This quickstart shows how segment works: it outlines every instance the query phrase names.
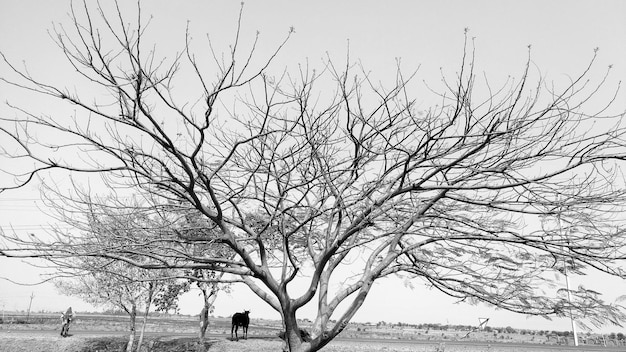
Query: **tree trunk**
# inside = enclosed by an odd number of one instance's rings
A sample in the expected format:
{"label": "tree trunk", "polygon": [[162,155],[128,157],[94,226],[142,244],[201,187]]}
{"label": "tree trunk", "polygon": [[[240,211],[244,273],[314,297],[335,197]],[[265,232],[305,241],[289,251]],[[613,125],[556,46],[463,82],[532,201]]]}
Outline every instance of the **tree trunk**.
{"label": "tree trunk", "polygon": [[143,339],[147,323],[148,318],[148,314],[149,312],[147,308],[146,311],[144,315],[141,329],[139,339],[137,344],[136,351],[139,352],[143,342]]}
{"label": "tree trunk", "polygon": [[300,328],[299,327],[295,315],[295,311],[289,307],[283,314],[284,320],[285,336],[284,334],[285,344],[286,345],[282,348],[286,351],[293,352],[309,352],[311,346],[309,342],[305,342],[302,340]]}
{"label": "tree trunk", "polygon": [[208,319],[208,309],[206,305],[202,308],[202,309],[200,313],[200,326],[199,339],[201,344],[203,344],[205,339],[205,335],[209,324]]}
{"label": "tree trunk", "polygon": [[205,352],[206,350],[204,342],[205,342],[205,335],[209,324],[208,317],[208,313],[209,311],[206,305],[206,301],[205,300],[205,305],[202,309],[200,313],[200,324],[199,339],[199,343],[197,351],[200,352]]}
{"label": "tree trunk", "polygon": [[152,303],[152,300],[154,292],[154,284],[151,282],[149,286],[148,296],[146,300],[146,304],[144,316],[140,334],[138,342],[136,349],[137,352],[140,352],[147,323],[149,313],[149,309]]}
{"label": "tree trunk", "polygon": [[[216,285],[212,284],[211,288],[204,285],[198,287],[202,290],[204,304],[203,308],[200,314],[200,326],[199,337],[200,345],[204,346],[205,337],[209,324],[208,318],[211,311],[212,306],[217,296],[218,289]],[[224,274],[220,274],[220,278],[221,276]]]}
{"label": "tree trunk", "polygon": [[137,312],[136,303],[132,302],[132,308],[129,314],[130,318],[129,327],[130,331],[128,344],[127,345],[126,352],[132,352],[136,333],[136,316]]}

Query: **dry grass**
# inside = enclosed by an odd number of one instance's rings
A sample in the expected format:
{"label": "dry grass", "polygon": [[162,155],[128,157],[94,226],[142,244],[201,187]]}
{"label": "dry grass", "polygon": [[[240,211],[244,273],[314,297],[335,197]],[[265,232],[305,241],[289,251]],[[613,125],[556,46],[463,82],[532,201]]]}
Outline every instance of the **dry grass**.
{"label": "dry grass", "polygon": [[[412,327],[376,326],[356,323],[347,327],[342,334],[342,340],[334,340],[322,352],[380,352],[508,352],[571,351],[571,347],[557,346],[554,339],[548,340],[545,335],[484,332],[473,332],[469,338],[461,340],[466,335],[466,331],[426,330]],[[64,339],[58,336],[59,326],[56,316],[47,320],[45,316],[39,317],[43,323],[12,325],[8,324],[0,325],[0,352],[116,352],[123,351],[127,341],[127,316],[86,315],[78,317],[69,332],[78,331],[82,333]],[[193,337],[183,337],[197,334],[196,317],[174,316],[153,316],[146,330],[151,333],[146,338],[142,352],[197,352],[199,348],[197,339]],[[280,327],[280,322],[261,319],[254,319],[251,323],[250,340],[230,341],[225,338],[215,338],[205,345],[209,352],[236,351],[253,351],[257,352],[282,351],[282,342],[276,337]],[[214,318],[208,332],[213,338],[217,335],[230,336],[230,318]],[[625,351],[613,345],[604,351]],[[97,335],[103,332],[111,332],[109,336]],[[15,334],[10,330],[21,330]],[[89,335],[83,335],[91,332],[99,332]],[[514,344],[527,343],[522,346]]]}
{"label": "dry grass", "polygon": [[67,338],[46,336],[24,335],[10,337],[0,336],[0,351],[3,352],[81,352],[86,351],[87,343],[86,339],[80,337],[76,338]]}
{"label": "dry grass", "polygon": [[[0,352],[119,352],[124,350],[127,341],[125,337],[104,336],[74,336],[67,338],[44,336],[34,336],[36,332],[30,334],[22,334],[14,336],[0,335]],[[537,346],[533,347],[528,346],[520,347],[501,345],[494,346],[486,345],[479,346],[473,345],[446,344],[437,342],[429,343],[418,343],[391,341],[352,341],[342,340],[333,342],[323,349],[323,352],[436,352],[538,352],[544,350]],[[282,350],[282,341],[275,339],[253,339],[234,341],[223,339],[210,341],[205,345],[208,352],[274,352]],[[150,337],[141,352],[197,352],[199,347],[196,339],[189,337]],[[550,350],[555,352],[572,350],[566,347],[562,349],[552,346]]]}

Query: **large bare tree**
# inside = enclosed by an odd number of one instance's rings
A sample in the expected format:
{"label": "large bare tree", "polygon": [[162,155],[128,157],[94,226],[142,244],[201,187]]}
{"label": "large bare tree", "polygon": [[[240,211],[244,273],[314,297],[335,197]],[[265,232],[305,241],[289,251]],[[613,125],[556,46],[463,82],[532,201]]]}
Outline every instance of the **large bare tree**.
{"label": "large bare tree", "polygon": [[[108,188],[102,192],[136,192],[150,199],[155,210],[176,204],[197,210],[207,222],[212,238],[179,234],[129,246],[107,246],[82,252],[5,233],[4,256],[101,256],[148,268],[208,269],[232,274],[282,315],[290,351],[316,351],[326,345],[346,327],[365,300],[375,280],[400,273],[460,300],[486,303],[509,311],[542,316],[573,316],[596,323],[624,321],[622,307],[603,302],[595,291],[581,287],[571,291],[571,303],[550,286],[555,271],[584,272],[595,270],[623,277],[624,236],[620,214],[624,206],[624,185],[619,166],[625,155],[623,125],[596,101],[606,90],[606,80],[588,81],[593,62],[571,81],[549,85],[531,67],[530,57],[517,80],[511,79],[495,87],[477,73],[472,44],[466,43],[457,73],[443,76],[443,86],[430,86],[428,99],[418,88],[413,75],[404,75],[399,66],[389,85],[380,84],[367,70],[347,60],[338,66],[329,58],[318,71],[304,67],[292,73],[271,68],[283,44],[266,58],[257,52],[257,40],[246,50],[241,43],[239,30],[226,56],[212,47],[208,57],[195,57],[189,38],[180,54],[161,59],[152,44],[143,41],[148,30],[140,18],[130,26],[120,11],[90,10],[87,5],[73,12],[72,32],[59,28],[56,39],[62,54],[83,79],[73,91],[60,82],[42,82],[2,57],[15,78],[2,78],[7,86],[66,102],[77,112],[70,119],[23,106],[12,116],[3,116],[0,128],[5,157],[31,160],[36,167],[14,175],[15,183],[3,189],[20,188],[49,171],[72,175],[101,176]],[[310,341],[302,341],[296,315],[305,304],[318,306]],[[227,245],[234,257],[209,255],[188,244],[193,241]],[[417,109],[421,100],[438,102],[430,108]],[[602,101],[609,107],[615,99],[615,90]]]}

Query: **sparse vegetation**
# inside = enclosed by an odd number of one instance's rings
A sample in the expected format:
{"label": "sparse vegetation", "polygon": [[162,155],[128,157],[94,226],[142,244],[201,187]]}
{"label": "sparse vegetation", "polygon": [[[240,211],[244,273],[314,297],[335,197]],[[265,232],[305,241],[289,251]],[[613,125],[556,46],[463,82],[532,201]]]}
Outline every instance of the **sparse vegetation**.
{"label": "sparse vegetation", "polygon": [[[459,346],[469,346],[495,344],[499,345],[527,344],[523,351],[533,351],[531,344],[544,346],[549,345],[552,350],[560,344],[566,346],[571,345],[571,334],[567,331],[537,331],[511,328],[508,334],[505,327],[492,327],[492,331],[473,331],[468,337],[464,336],[473,327],[464,325],[420,324],[411,324],[403,323],[401,327],[389,324],[351,323],[344,331],[341,336],[343,342],[330,344],[324,351],[353,351],[354,344],[359,344],[359,339],[368,339],[368,344],[359,347],[358,351],[378,351],[385,347],[384,351],[395,351],[389,346],[397,347],[396,351],[412,351],[423,347],[425,352],[431,352],[445,340],[446,351],[456,351]],[[147,329],[150,333],[146,339],[144,351],[192,351],[199,346],[199,339],[190,336],[197,334],[197,317],[176,315],[151,314]],[[83,314],[76,320],[74,329],[81,332],[71,337],[76,343],[72,351],[114,351],[120,340],[126,340],[127,317],[121,314],[117,316],[113,315]],[[58,317],[52,314],[44,315],[40,313],[30,317],[29,321],[42,323],[18,324],[7,324],[11,321],[25,321],[25,315],[10,314],[6,317],[4,325],[0,325],[0,351],[15,351],[8,346],[11,335],[1,333],[12,330],[33,330],[39,336],[54,331],[54,335],[48,339],[59,342],[56,335],[58,327]],[[282,326],[279,321],[260,319],[251,319],[250,341],[261,341],[270,350],[279,350],[281,341],[277,338]],[[212,317],[208,331],[205,346],[209,351],[223,351],[216,348],[232,348],[236,345],[223,344],[219,342],[230,336],[230,317]],[[623,346],[626,342],[624,332],[616,332],[605,335],[588,333],[580,335],[582,344],[599,346],[605,344],[610,347]],[[110,336],[84,336],[86,331],[110,331]],[[182,346],[168,350],[158,346],[171,346],[178,343]],[[240,347],[253,349],[254,343],[241,341],[246,343]],[[32,343],[28,334],[20,333],[25,336],[24,342]],[[307,327],[312,323],[303,319],[302,326]],[[92,349],[81,349],[77,347],[87,344]],[[428,335],[426,328],[438,327]],[[501,351],[499,347],[489,351]],[[47,342],[40,342],[45,347]]]}
{"label": "sparse vegetation", "polygon": [[[324,352],[377,352],[381,351],[390,352],[537,352],[546,351],[544,346],[523,346],[502,344],[498,345],[486,344],[456,344],[451,342],[413,343],[391,342],[382,340],[376,341],[359,342],[358,340],[340,340],[332,343],[324,348]],[[124,337],[75,336],[67,339],[63,339],[59,337],[31,336],[20,335],[11,337],[0,334],[0,351],[23,352],[95,352],[117,352],[124,349],[126,341]],[[282,342],[277,339],[252,339],[236,342],[223,339],[210,339],[204,344],[208,352],[271,352],[280,351]],[[193,337],[152,337],[147,340],[144,351],[153,352],[196,352],[198,347],[198,339]],[[572,351],[570,346],[557,347],[551,345],[550,351],[559,352]],[[611,348],[607,348],[606,351],[616,351]]]}
{"label": "sparse vegetation", "polygon": [[[56,25],[50,32],[73,74],[46,80],[1,52],[2,88],[12,101],[14,94],[29,94],[29,104],[8,103],[13,112],[0,117],[2,173],[8,176],[0,191],[23,189],[40,180],[49,208],[62,210],[61,220],[72,230],[56,227],[48,237],[0,232],[0,256],[49,259],[56,267],[78,258],[99,258],[94,266],[118,271],[117,261],[136,268],[213,270],[232,275],[281,315],[289,351],[312,352],[325,348],[336,336],[351,337],[359,333],[352,321],[377,281],[396,274],[457,299],[529,315],[583,318],[596,325],[626,322],[623,306],[604,301],[595,288],[555,289],[553,274],[600,272],[621,277],[626,241],[625,220],[612,215],[626,211],[626,194],[622,180],[626,132],[612,77],[595,71],[595,52],[581,72],[553,83],[538,70],[530,53],[516,75],[489,80],[467,32],[457,68],[441,68],[441,79],[423,84],[417,72],[405,72],[398,59],[395,73],[380,78],[352,58],[336,61],[328,54],[318,67],[305,65],[278,67],[282,49],[295,32],[292,26],[274,48],[266,50],[255,35],[245,36],[239,15],[234,42],[221,48],[193,42],[190,28],[179,29],[182,51],[150,44],[150,21],[140,2],[131,10],[118,3],[84,1],[82,6],[71,7],[69,23]],[[93,236],[77,225],[81,221],[93,231],[91,209],[140,209],[142,216],[165,215],[166,225],[186,226],[189,222],[176,211],[197,213],[202,231],[154,231],[142,221],[115,228],[116,241],[92,241]],[[384,338],[414,338],[403,323],[385,325],[375,333]],[[429,337],[452,340],[461,335],[446,326],[428,326]],[[298,322],[296,317],[306,306],[316,309],[313,323]],[[508,341],[516,331],[506,328],[493,335]],[[228,249],[228,257],[207,250],[219,244]],[[301,338],[302,324],[311,330],[311,341]],[[58,102],[64,108],[50,110],[47,98]],[[69,189],[51,180],[71,179]],[[601,110],[589,103],[604,97]],[[128,234],[147,229],[136,239]],[[148,293],[146,312],[153,301]],[[292,289],[304,283],[306,290]]]}

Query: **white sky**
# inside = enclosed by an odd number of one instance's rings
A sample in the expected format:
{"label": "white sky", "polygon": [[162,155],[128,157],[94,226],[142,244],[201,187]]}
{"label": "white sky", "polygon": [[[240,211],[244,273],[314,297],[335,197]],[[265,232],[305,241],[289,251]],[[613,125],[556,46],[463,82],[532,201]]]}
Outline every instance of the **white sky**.
{"label": "white sky", "polygon": [[[464,28],[470,28],[470,36],[475,37],[478,68],[494,80],[503,79],[508,75],[519,76],[527,57],[527,45],[532,44],[532,60],[547,80],[558,82],[581,72],[592,57],[594,48],[600,47],[595,73],[602,74],[609,64],[614,64],[610,85],[626,78],[626,1],[460,1],[251,1],[245,4],[242,37],[250,39],[258,29],[261,34],[261,53],[274,48],[284,38],[291,25],[297,31],[273,67],[277,75],[286,64],[291,69],[308,59],[311,66],[318,66],[326,52],[340,61],[345,57],[348,39],[352,61],[358,58],[376,79],[385,80],[395,68],[396,58],[400,58],[407,73],[420,67],[417,79],[437,83],[440,78],[440,67],[453,75],[461,58]],[[569,322],[563,319],[550,322],[492,310],[483,306],[456,305],[441,294],[418,287],[413,290],[404,287],[400,280],[386,280],[376,286],[354,320],[423,323],[477,324],[479,317],[491,317],[490,325],[553,330],[569,330]],[[0,50],[17,64],[24,60],[35,77],[61,82],[68,68],[47,32],[55,21],[70,25],[66,15],[70,6],[68,1],[0,0]],[[225,50],[232,37],[240,3],[236,1],[176,1],[153,0],[145,2],[144,14],[153,16],[149,39],[156,40],[157,54],[170,56],[182,49],[186,23],[189,19],[195,45],[201,47],[206,44],[204,33],[209,33],[215,45]],[[5,229],[11,225],[16,231],[32,232],[49,222],[37,209],[38,192],[34,186],[0,195],[0,225]],[[59,296],[47,285],[24,287],[0,280],[0,308],[26,310],[33,292],[33,310],[63,310],[70,304],[79,312],[88,308],[74,299]],[[226,316],[246,308],[251,308],[253,317],[279,318],[268,306],[241,287],[217,299],[215,314]],[[589,288],[601,287],[610,299],[626,293],[625,282],[594,275],[573,280],[573,285],[583,284]],[[37,281],[37,270],[14,261],[0,260],[0,276],[23,282]],[[0,97],[52,114],[41,101],[32,101],[0,84]],[[201,299],[193,292],[183,300],[183,313],[193,314],[200,310]],[[626,102],[623,91],[618,104],[622,110]],[[14,114],[4,106],[0,106],[0,114]],[[0,75],[6,74],[6,66],[0,66]],[[613,326],[606,331],[618,331]],[[132,1],[123,1],[125,7]]]}

